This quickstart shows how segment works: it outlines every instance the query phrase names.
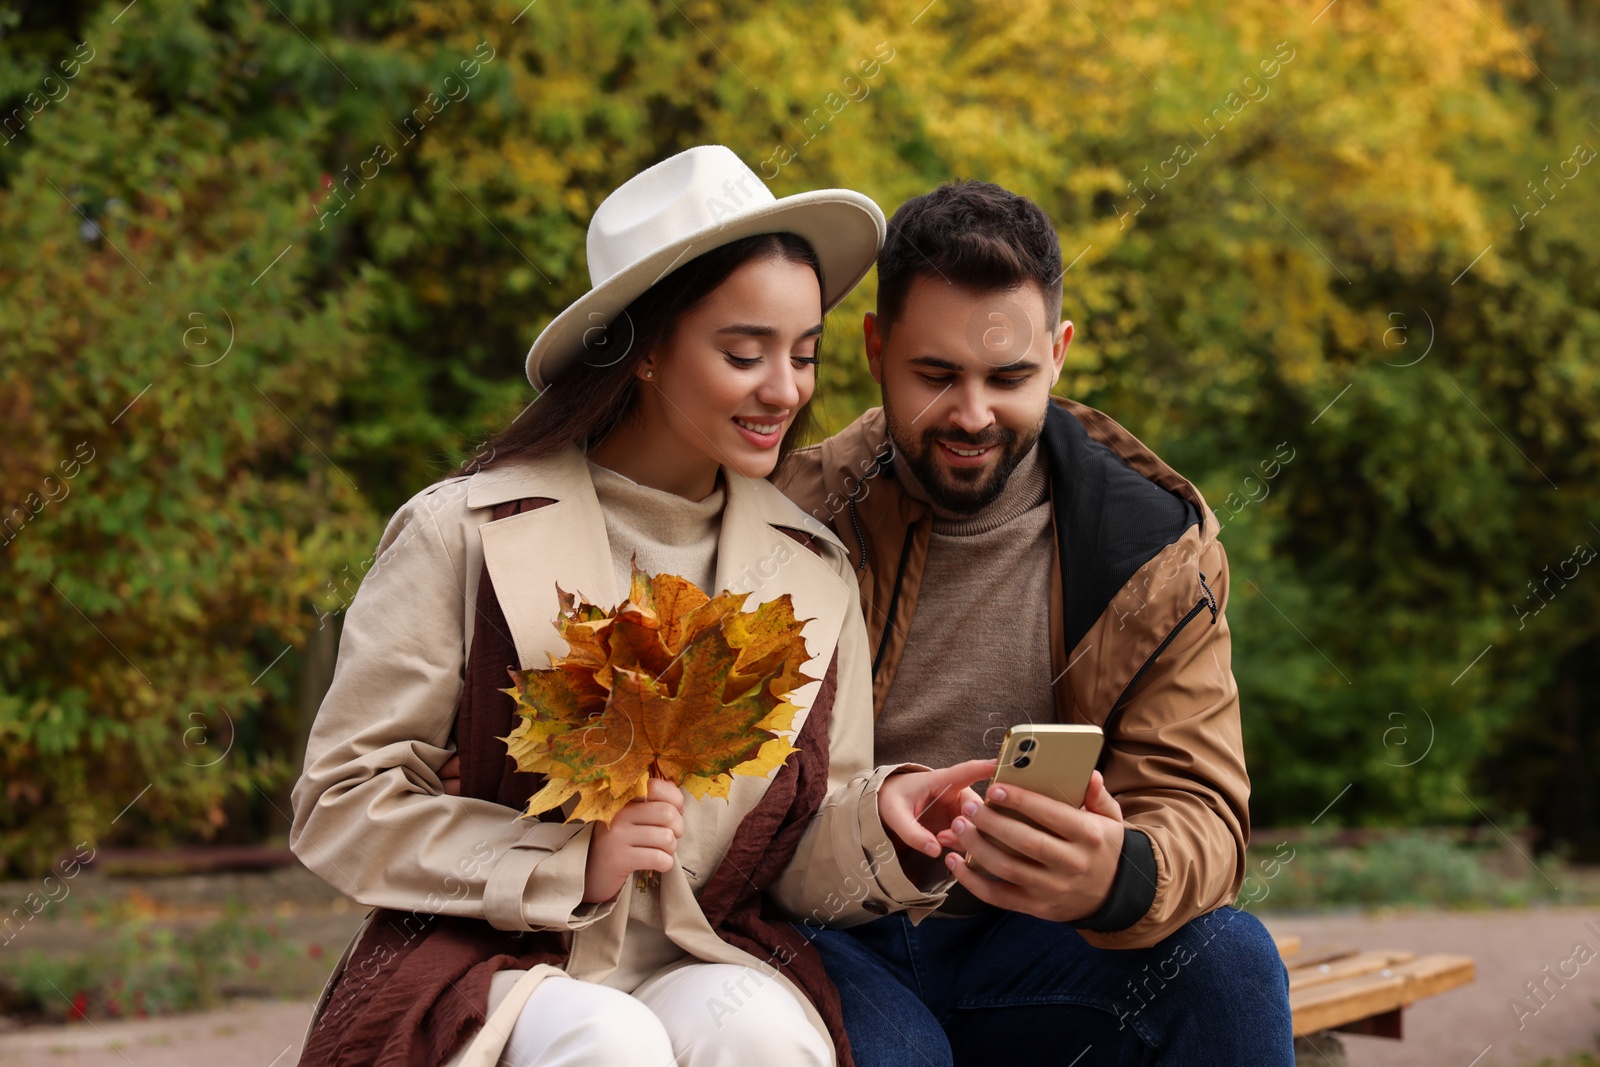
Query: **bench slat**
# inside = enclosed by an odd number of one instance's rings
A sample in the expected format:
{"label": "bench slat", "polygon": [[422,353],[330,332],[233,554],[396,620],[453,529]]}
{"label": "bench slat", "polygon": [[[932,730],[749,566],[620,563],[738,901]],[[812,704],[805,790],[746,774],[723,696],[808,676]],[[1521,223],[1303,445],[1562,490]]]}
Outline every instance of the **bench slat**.
{"label": "bench slat", "polygon": [[1416,954],[1406,951],[1377,950],[1360,952],[1353,956],[1338,960],[1309,966],[1293,965],[1288,969],[1289,986],[1291,993],[1301,989],[1377,972],[1414,959]]}
{"label": "bench slat", "polygon": [[1289,996],[1294,1022],[1294,1033],[1298,1036],[1328,1029],[1393,1010],[1473,981],[1475,977],[1475,963],[1470,957],[1442,954],[1434,954],[1391,966],[1387,977],[1370,973],[1303,987]]}
{"label": "bench slat", "polygon": [[1290,959],[1285,961],[1286,967],[1295,968],[1311,967],[1355,956],[1361,951],[1354,946],[1322,945],[1310,948],[1302,954],[1298,952]]}

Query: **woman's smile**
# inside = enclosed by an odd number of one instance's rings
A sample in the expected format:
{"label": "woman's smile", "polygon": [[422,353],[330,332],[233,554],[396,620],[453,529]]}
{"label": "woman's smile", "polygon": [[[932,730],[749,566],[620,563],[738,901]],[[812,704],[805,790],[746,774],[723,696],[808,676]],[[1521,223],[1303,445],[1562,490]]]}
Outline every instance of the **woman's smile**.
{"label": "woman's smile", "polygon": [[763,450],[777,447],[781,440],[782,434],[791,416],[786,415],[776,419],[751,419],[736,417],[733,420],[749,441],[758,448]]}

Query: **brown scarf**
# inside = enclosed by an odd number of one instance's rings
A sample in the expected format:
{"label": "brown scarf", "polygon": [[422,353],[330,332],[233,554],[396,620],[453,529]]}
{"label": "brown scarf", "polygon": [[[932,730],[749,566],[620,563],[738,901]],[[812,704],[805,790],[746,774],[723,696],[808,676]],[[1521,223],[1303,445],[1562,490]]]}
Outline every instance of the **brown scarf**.
{"label": "brown scarf", "polygon": [[[521,933],[498,930],[484,921],[379,908],[335,986],[300,1061],[301,1067],[431,1067],[447,1061],[486,1021],[490,980],[500,970],[565,964],[567,952],[556,931]],[[837,993],[809,939],[780,917],[763,915],[764,893],[792,857],[804,829],[828,792],[828,731],[837,682],[836,656],[796,742],[800,751],[781,768],[757,806],[742,820],[729,850],[697,898],[711,926],[728,943],[774,965],[811,999],[833,1037],[840,1067],[854,1067]],[[468,659],[456,733],[462,768],[462,794],[521,809],[542,779],[519,771],[500,740],[515,726],[514,701],[502,692],[519,661],[486,566],[478,586],[476,627]],[[494,520],[553,503],[546,498],[529,498],[496,506]],[[782,531],[814,551],[810,538],[796,531]]]}

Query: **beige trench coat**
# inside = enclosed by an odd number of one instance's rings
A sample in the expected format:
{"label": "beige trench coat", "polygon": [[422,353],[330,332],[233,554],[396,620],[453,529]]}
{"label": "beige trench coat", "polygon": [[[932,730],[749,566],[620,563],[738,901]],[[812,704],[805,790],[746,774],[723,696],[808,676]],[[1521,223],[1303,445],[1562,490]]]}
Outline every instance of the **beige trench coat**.
{"label": "beige trench coat", "polygon": [[[530,821],[496,803],[445,794],[437,772],[455,751],[453,734],[473,632],[477,588],[485,561],[523,668],[542,667],[566,648],[554,629],[557,584],[607,608],[621,601],[603,517],[582,453],[572,449],[554,459],[504,464],[432,485],[404,504],[390,521],[345,620],[334,677],[309,736],[303,773],[294,788],[291,848],[307,867],[358,902],[374,907],[477,918],[505,931],[558,930],[570,937],[569,975],[600,982],[621,960],[628,908],[581,901],[590,830],[587,825]],[[829,794],[771,895],[776,905],[794,918],[847,927],[902,909],[918,920],[940,904],[948,880],[925,892],[904,874],[877,814],[877,789],[895,767],[873,768],[871,678],[864,625],[848,556],[832,533],[796,508],[771,484],[724,470],[727,494],[716,559],[716,588],[751,592],[746,608],[789,593],[818,676],[838,652],[837,690],[830,727]],[[715,858],[692,872],[676,867],[661,885],[662,920],[668,937],[695,959],[773,968],[718,938],[693,897],[715,868]],[[711,834],[725,839],[766,790],[767,779],[742,778],[727,801],[706,802]],[[511,1021],[541,975],[530,971],[490,1023]],[[486,1025],[465,1062],[495,1064],[502,1043]],[[494,521],[493,506],[531,496],[558,502]],[[795,695],[797,733],[821,685],[811,682]],[[358,938],[358,931],[336,967],[311,1022],[308,1039]],[[800,529],[822,546],[820,556],[797,544],[777,527]],[[819,1032],[828,1034],[810,1001],[789,984]]]}

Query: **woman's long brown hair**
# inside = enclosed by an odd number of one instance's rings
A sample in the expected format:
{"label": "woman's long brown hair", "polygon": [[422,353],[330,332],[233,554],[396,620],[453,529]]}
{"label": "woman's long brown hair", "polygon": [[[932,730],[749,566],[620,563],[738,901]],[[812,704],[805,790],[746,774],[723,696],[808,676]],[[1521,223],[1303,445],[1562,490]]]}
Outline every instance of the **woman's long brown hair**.
{"label": "woman's long brown hair", "polygon": [[[550,456],[575,443],[587,451],[633,412],[639,382],[633,370],[657,347],[669,340],[678,322],[712,293],[740,266],[758,258],[778,258],[810,266],[825,292],[821,263],[812,245],[798,235],[785,232],[753,235],[712,249],[680,267],[638,297],[604,327],[589,331],[584,337],[585,352],[507,426],[489,438],[475,456],[445,477],[458,477],[517,459]],[[780,461],[808,436],[812,427],[809,400],[799,411],[780,444]]]}

